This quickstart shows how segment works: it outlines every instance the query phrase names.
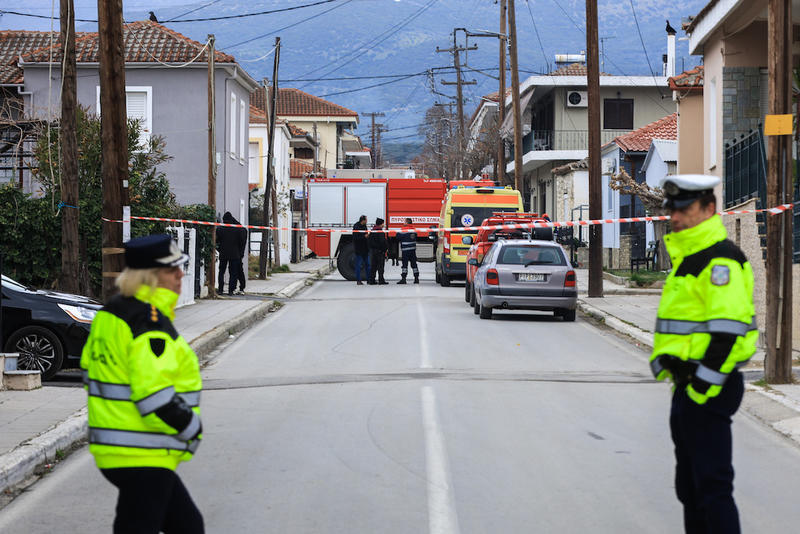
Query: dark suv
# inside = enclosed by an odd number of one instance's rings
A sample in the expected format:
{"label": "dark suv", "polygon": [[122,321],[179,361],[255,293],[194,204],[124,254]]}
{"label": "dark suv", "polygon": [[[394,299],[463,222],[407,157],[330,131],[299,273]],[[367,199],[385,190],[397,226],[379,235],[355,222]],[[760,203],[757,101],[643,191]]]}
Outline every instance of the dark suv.
{"label": "dark suv", "polygon": [[99,302],[82,296],[29,288],[3,275],[2,280],[2,330],[3,352],[19,352],[18,369],[41,370],[43,380],[49,379],[64,366],[76,367],[89,332],[91,323],[96,313],[102,306]]}

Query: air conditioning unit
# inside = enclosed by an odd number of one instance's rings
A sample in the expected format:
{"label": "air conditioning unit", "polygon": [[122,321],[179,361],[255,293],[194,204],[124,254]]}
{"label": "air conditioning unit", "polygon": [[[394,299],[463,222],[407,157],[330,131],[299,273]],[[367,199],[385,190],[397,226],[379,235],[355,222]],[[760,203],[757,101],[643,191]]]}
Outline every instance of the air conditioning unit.
{"label": "air conditioning unit", "polygon": [[588,107],[588,91],[567,91],[566,100],[566,107],[570,108],[581,107]]}
{"label": "air conditioning unit", "polygon": [[614,159],[602,159],[602,175],[614,175],[616,170],[616,163]]}

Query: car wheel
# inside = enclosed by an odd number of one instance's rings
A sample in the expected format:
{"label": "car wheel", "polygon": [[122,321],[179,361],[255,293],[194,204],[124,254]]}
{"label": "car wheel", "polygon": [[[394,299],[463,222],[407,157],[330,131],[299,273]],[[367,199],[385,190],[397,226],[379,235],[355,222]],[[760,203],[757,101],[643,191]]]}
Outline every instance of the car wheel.
{"label": "car wheel", "polygon": [[353,243],[347,243],[340,251],[337,258],[337,268],[342,277],[349,281],[353,281],[356,280],[355,266],[355,255]]}
{"label": "car wheel", "polygon": [[450,279],[448,275],[446,273],[442,272],[440,277],[441,281],[441,286],[444,287],[449,287],[450,285]]}
{"label": "car wheel", "polygon": [[468,281],[466,281],[465,284],[465,302],[470,302],[470,285]]}
{"label": "car wheel", "polygon": [[441,280],[440,275],[438,270],[436,270],[435,273],[435,282],[436,284],[440,284]]}
{"label": "car wheel", "polygon": [[562,309],[556,311],[556,315],[560,315],[565,322],[574,322],[576,318],[576,309]]}
{"label": "car wheel", "polygon": [[476,298],[474,288],[471,288],[469,301],[470,307],[471,305],[474,309],[476,306]]}
{"label": "car wheel", "polygon": [[492,317],[492,309],[488,307],[481,304],[479,310],[479,314],[481,319],[491,319]]}
{"label": "car wheel", "polygon": [[39,370],[42,375],[42,380],[50,379],[61,369],[63,361],[63,346],[60,340],[52,331],[40,326],[27,326],[18,330],[11,335],[6,343],[5,352],[19,352],[18,370]]}

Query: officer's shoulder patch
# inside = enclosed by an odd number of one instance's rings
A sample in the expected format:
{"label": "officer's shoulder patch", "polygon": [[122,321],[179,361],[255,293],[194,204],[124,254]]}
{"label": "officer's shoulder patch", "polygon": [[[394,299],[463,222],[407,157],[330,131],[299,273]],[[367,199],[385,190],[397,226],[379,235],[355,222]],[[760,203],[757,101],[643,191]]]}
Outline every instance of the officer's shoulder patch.
{"label": "officer's shoulder patch", "polygon": [[156,357],[160,357],[164,352],[166,345],[166,341],[162,338],[150,338],[149,343],[152,351]]}
{"label": "officer's shoulder patch", "polygon": [[723,286],[728,284],[730,280],[730,270],[728,266],[724,265],[713,265],[711,271],[710,280],[713,285],[719,286]]}

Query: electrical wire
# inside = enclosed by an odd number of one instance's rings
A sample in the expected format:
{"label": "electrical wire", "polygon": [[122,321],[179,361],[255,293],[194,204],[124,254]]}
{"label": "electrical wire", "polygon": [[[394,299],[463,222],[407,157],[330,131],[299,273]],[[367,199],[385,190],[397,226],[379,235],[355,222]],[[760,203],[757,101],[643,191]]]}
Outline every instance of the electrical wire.
{"label": "electrical wire", "polygon": [[659,93],[662,98],[664,97],[660,87],[658,87],[656,77],[649,58],[639,23],[638,24],[638,19],[633,2],[633,0],[630,0],[630,4],[637,30],[644,53],[647,61],[648,67],[653,78],[658,88]]}
{"label": "electrical wire", "polygon": [[210,40],[206,42],[194,58],[187,62],[177,65],[166,63],[158,59],[145,45],[138,37],[138,32],[129,27],[128,29],[132,34],[134,38],[145,52],[157,63],[163,66],[171,68],[182,68],[192,64],[199,59],[209,46]]}
{"label": "electrical wire", "polygon": [[202,6],[192,9],[174,17],[171,19],[163,22],[172,22],[176,19],[180,19],[180,18],[189,14],[193,13],[220,2],[222,0],[214,0]]}
{"label": "electrical wire", "polygon": [[352,2],[354,0],[344,0],[342,4],[337,4],[332,7],[322,11],[314,15],[310,16],[288,25],[282,27],[270,32],[263,34],[257,36],[226,47],[228,49],[237,47],[275,34],[286,29],[293,27],[323,15]]}
{"label": "electrical wire", "polygon": [[532,0],[526,0],[526,4],[528,9],[533,26],[545,63],[547,67],[548,72],[552,71],[551,70],[550,64],[544,49],[532,11],[530,4]]}
{"label": "electrical wire", "polygon": [[242,59],[238,60],[239,62],[246,63],[262,61],[274,53],[277,47],[278,46],[274,46],[270,49],[271,50],[262,56],[256,59]]}
{"label": "electrical wire", "polygon": [[398,82],[411,77],[410,75],[409,77],[403,78],[394,79],[383,82],[376,84],[371,85],[353,89],[340,91],[318,95],[318,96],[322,98],[336,95],[357,92]]}

